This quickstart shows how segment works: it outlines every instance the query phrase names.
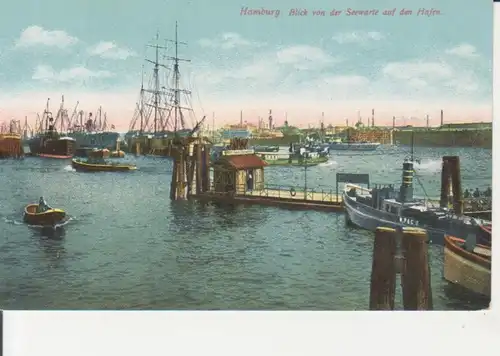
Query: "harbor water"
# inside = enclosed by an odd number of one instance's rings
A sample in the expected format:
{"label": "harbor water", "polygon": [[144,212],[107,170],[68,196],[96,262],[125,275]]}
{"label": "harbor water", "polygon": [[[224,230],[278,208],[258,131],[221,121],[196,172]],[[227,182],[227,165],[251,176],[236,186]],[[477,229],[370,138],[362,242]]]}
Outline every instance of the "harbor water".
{"label": "harbor water", "polygon": [[[345,226],[343,214],[308,211],[294,211],[262,206],[217,206],[191,201],[169,201],[172,162],[167,158],[129,157],[140,169],[129,174],[109,173],[90,174],[74,172],[69,161],[33,158],[0,161],[0,309],[179,309],[368,310],[373,233]],[[336,189],[335,173],[370,173],[372,183],[400,184],[402,163],[409,149],[393,147],[382,147],[374,152],[333,152],[329,162],[305,170],[301,167],[266,167],[265,179],[270,184],[304,187],[306,173],[308,188]],[[492,152],[486,149],[419,149],[417,154],[422,160],[416,167],[416,196],[439,197],[441,161],[442,155],[460,155],[463,187],[483,190],[491,184]],[[441,246],[430,246],[430,251],[434,308],[440,310],[480,309],[487,306],[488,301],[450,285],[442,278],[443,252]],[[36,201],[43,195],[49,205],[66,210],[72,219],[51,238],[45,231],[27,226],[21,221],[25,204]],[[401,308],[401,293],[398,285],[397,306]]]}

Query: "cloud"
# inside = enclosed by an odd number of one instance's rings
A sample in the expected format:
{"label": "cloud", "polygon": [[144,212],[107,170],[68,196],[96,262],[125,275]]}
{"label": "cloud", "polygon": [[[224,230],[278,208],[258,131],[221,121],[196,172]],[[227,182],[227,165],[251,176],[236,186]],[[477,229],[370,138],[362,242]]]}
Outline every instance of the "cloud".
{"label": "cloud", "polygon": [[479,55],[477,52],[475,47],[469,44],[464,43],[455,47],[445,50],[446,54],[447,54],[459,57],[471,59],[473,58],[477,58]]}
{"label": "cloud", "polygon": [[365,43],[371,41],[379,41],[385,39],[385,35],[379,32],[372,31],[368,32],[364,31],[357,31],[353,32],[349,32],[337,33],[331,39],[340,44],[355,43]]}
{"label": "cloud", "polygon": [[75,37],[71,36],[64,31],[58,30],[46,30],[42,27],[38,26],[31,26],[23,30],[19,38],[16,42],[16,47],[21,48],[36,46],[48,46],[53,47],[64,48],[76,44],[79,40]]}
{"label": "cloud", "polygon": [[454,72],[450,65],[435,61],[408,61],[404,62],[392,62],[385,65],[382,70],[382,73],[387,76],[395,79],[404,80],[408,80],[416,78],[423,80],[433,80],[452,77]]}
{"label": "cloud", "polygon": [[436,95],[444,95],[447,91],[452,94],[474,93],[481,89],[480,82],[476,74],[469,69],[461,67],[456,64],[449,63],[436,60],[415,60],[413,61],[387,63],[382,70],[382,74],[388,79],[393,81],[393,84],[403,85],[404,87],[425,90]]}
{"label": "cloud", "polygon": [[320,68],[340,61],[341,60],[328,54],[320,48],[306,45],[298,45],[296,46],[291,46],[277,51],[275,55],[277,64],[281,64],[290,65],[299,70],[308,70],[316,68]]}
{"label": "cloud", "polygon": [[259,47],[264,45],[264,43],[253,41],[248,40],[244,38],[240,35],[236,33],[225,33],[213,39],[202,38],[198,41],[199,45],[203,47],[212,48],[224,49],[226,50],[243,47]]}
{"label": "cloud", "polygon": [[228,65],[222,64],[217,67],[213,67],[209,64],[205,64],[200,70],[197,76],[201,82],[211,85],[227,84],[232,86],[243,83],[245,88],[260,88],[267,87],[271,84],[281,83],[282,85],[296,83],[302,81],[301,77],[307,76],[311,76],[321,70],[341,61],[341,59],[332,56],[324,51],[320,48],[306,45],[288,46],[274,51],[266,51],[254,54],[250,59],[237,65]]}
{"label": "cloud", "polygon": [[40,81],[51,82],[73,82],[84,81],[89,79],[98,78],[105,78],[113,76],[109,71],[93,71],[81,66],[67,69],[63,69],[59,72],[54,70],[51,66],[43,65],[38,65],[35,69],[33,74],[32,79]]}
{"label": "cloud", "polygon": [[102,41],[88,49],[88,54],[95,56],[100,56],[101,58],[110,59],[124,60],[132,56],[136,55],[134,52],[126,48],[121,48],[117,46],[114,42],[106,41]]}

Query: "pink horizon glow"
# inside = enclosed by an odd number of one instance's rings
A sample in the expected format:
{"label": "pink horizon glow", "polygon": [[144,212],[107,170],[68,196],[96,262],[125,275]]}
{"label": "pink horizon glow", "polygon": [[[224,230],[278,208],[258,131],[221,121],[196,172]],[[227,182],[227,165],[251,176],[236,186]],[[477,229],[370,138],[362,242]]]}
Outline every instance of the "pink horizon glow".
{"label": "pink horizon glow", "polygon": [[[257,124],[260,116],[267,125],[270,108],[272,109],[273,121],[276,126],[282,126],[287,116],[289,124],[298,127],[319,126],[324,111],[324,124],[345,125],[345,118],[349,119],[349,125],[354,125],[358,118],[358,111],[365,125],[372,114],[372,109],[375,110],[375,126],[392,126],[392,117],[396,116],[396,125],[426,126],[425,116],[429,115],[430,126],[440,126],[440,110],[444,109],[444,123],[475,122],[492,122],[492,104],[442,103],[437,104],[407,101],[364,101],[322,102],[283,100],[267,100],[267,104],[259,100],[228,100],[228,103],[221,103],[220,99],[204,100],[203,111],[198,107],[194,107],[196,120],[200,120],[203,116],[207,116],[205,124],[212,127],[212,116],[215,112],[215,124],[216,128],[229,124],[239,124],[240,114],[242,110],[244,122]],[[76,95],[65,95],[65,106],[70,116],[78,99],[80,103],[78,109],[95,114],[101,104],[102,110],[107,113],[108,125],[114,124],[117,131],[124,132],[128,130],[134,111],[137,98],[137,93],[87,93]],[[0,97],[0,122],[7,122],[13,119],[23,122],[26,116],[30,125],[34,124],[37,114],[43,112],[47,97],[51,97],[50,108],[54,115],[59,108],[61,95],[50,95],[39,93],[27,93],[9,97]],[[188,126],[192,124],[188,119]]]}

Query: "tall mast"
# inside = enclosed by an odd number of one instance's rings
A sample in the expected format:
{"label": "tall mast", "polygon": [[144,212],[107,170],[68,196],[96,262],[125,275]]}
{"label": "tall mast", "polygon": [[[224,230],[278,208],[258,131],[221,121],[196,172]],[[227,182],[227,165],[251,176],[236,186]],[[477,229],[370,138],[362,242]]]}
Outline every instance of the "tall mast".
{"label": "tall mast", "polygon": [[[158,112],[160,101],[160,94],[159,71],[159,67],[161,66],[165,67],[159,61],[159,49],[168,49],[158,44],[159,38],[159,34],[157,31],[156,38],[156,45],[148,45],[148,47],[155,48],[155,62],[147,59],[146,60],[154,65],[154,69],[153,73],[154,79],[154,88],[153,92],[154,96],[154,132],[156,135],[158,128],[158,116],[159,112]],[[141,86],[141,93],[144,92],[143,86]],[[142,122],[142,115],[141,120]]]}
{"label": "tall mast", "polygon": [[213,112],[212,115],[212,134],[213,142],[215,142],[215,112]]}
{"label": "tall mast", "polygon": [[[48,130],[48,120],[49,110],[49,106],[50,98],[48,98],[46,104],[46,109],[44,114],[45,118],[45,130]],[[43,123],[42,126],[43,128]]]}
{"label": "tall mast", "polygon": [[60,116],[59,119],[61,120],[60,129],[61,134],[63,131],[63,118],[64,102],[64,95],[62,95],[61,104],[59,115]]}
{"label": "tall mast", "polygon": [[139,134],[142,135],[143,133],[144,118],[143,115],[144,95],[144,64],[142,67],[141,90],[140,91],[140,106],[139,111],[141,123],[140,124],[140,129]]}
{"label": "tall mast", "polygon": [[178,128],[178,120],[180,119],[181,128],[184,129],[184,119],[182,115],[180,103],[180,93],[182,92],[188,95],[192,93],[187,90],[179,88],[180,79],[179,62],[181,61],[190,62],[190,60],[184,59],[178,57],[178,45],[181,44],[187,45],[187,43],[178,41],[178,24],[176,20],[175,29],[175,40],[167,40],[174,43],[175,47],[175,57],[167,57],[174,61],[174,90],[173,88],[174,96],[174,132],[177,132]]}

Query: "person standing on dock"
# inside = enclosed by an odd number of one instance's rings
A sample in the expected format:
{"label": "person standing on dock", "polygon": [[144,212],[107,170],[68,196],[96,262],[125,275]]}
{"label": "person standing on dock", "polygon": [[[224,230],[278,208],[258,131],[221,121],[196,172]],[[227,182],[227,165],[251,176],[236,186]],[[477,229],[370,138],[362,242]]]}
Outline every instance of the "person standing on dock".
{"label": "person standing on dock", "polygon": [[249,170],[247,172],[247,189],[248,191],[252,191],[253,189],[253,179],[252,172],[253,171]]}

